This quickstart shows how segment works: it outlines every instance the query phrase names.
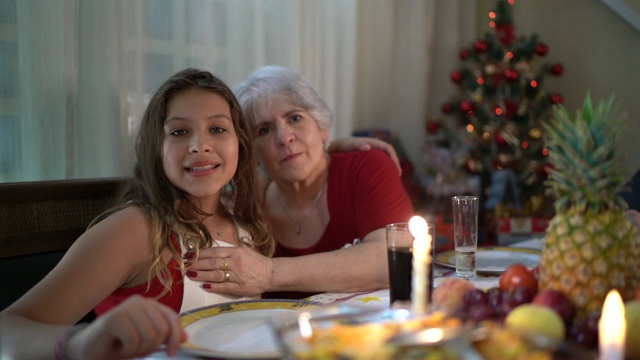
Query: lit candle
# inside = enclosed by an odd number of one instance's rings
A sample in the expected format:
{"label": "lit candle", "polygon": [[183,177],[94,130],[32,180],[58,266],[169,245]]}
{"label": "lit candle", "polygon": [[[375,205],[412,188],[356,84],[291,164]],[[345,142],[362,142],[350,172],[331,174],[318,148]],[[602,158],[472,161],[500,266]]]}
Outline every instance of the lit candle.
{"label": "lit candle", "polygon": [[421,314],[425,313],[428,302],[430,290],[428,281],[430,273],[430,260],[431,237],[428,231],[428,227],[426,222],[422,217],[414,216],[409,220],[409,229],[414,238],[412,252],[413,256],[412,267],[412,290],[411,295],[412,309],[415,314]]}
{"label": "lit candle", "polygon": [[626,325],[624,304],[620,295],[617,290],[611,290],[607,295],[604,303],[599,324],[599,360],[624,360],[624,355]]}

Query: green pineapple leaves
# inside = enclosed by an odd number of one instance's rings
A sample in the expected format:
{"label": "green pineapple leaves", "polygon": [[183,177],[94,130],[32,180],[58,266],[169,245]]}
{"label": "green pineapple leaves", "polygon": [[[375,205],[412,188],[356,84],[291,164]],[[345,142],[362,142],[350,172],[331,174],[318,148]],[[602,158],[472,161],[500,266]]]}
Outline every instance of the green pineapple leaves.
{"label": "green pineapple leaves", "polygon": [[624,178],[617,160],[615,142],[621,122],[614,109],[614,96],[593,106],[590,95],[587,94],[581,111],[577,111],[575,117],[562,105],[553,105],[554,118],[543,125],[546,131],[546,144],[549,151],[548,162],[553,166],[545,183],[547,187],[546,193],[555,197],[555,208],[557,213],[563,213],[572,208],[585,212],[599,213],[611,209],[626,208],[626,203],[617,195],[624,183]]}

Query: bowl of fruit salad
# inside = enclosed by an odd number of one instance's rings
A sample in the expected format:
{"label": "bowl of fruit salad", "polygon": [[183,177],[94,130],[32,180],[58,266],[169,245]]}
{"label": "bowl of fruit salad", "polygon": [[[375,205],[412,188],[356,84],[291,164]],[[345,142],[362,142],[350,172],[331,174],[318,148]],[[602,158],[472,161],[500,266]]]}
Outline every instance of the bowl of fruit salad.
{"label": "bowl of fruit salad", "polygon": [[383,308],[373,309],[369,307],[355,308],[351,306],[345,311],[342,306],[315,309],[287,319],[279,319],[278,323],[273,324],[280,342],[282,351],[287,359],[425,359],[459,360],[464,359],[459,351],[469,344],[463,335],[471,330],[459,318],[449,317],[445,312],[433,309],[419,316],[412,313],[410,309],[400,308],[389,309]]}

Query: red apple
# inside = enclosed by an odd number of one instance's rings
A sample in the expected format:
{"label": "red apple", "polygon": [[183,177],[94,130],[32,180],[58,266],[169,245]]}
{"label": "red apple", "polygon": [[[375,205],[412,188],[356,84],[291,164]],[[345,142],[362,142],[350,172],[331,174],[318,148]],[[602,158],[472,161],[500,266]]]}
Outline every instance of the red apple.
{"label": "red apple", "polygon": [[520,263],[516,263],[509,266],[500,277],[499,282],[500,289],[502,292],[506,292],[510,290],[514,290],[518,288],[525,287],[529,289],[534,296],[538,290],[538,281],[533,273],[524,265]]}
{"label": "red apple", "polygon": [[540,291],[533,299],[531,303],[538,305],[546,306],[557,312],[563,320],[566,326],[570,325],[575,315],[575,308],[564,293],[556,290],[548,289]]}

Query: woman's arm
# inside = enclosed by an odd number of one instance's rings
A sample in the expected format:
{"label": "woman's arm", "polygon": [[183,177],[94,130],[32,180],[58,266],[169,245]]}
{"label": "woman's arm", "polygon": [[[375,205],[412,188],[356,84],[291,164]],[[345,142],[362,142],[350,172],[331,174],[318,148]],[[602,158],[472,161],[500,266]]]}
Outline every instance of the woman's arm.
{"label": "woman's arm", "polygon": [[[205,282],[204,286],[207,291],[244,295],[275,291],[297,291],[344,292],[373,290],[388,287],[388,270],[386,257],[382,258],[381,254],[386,254],[385,229],[379,229],[368,234],[359,245],[338,250],[296,257],[287,257],[269,258],[247,248],[233,247],[214,247],[201,250],[198,260],[191,269],[197,273],[193,280]],[[224,271],[220,270],[223,258],[227,264],[231,276],[228,282],[224,282]]]}
{"label": "woman's arm", "polygon": [[[21,355],[16,358],[53,358],[53,346],[62,331],[75,323],[113,291],[129,282],[148,267],[151,251],[150,226],[145,215],[138,208],[128,208],[112,215],[88,230],[74,243],[57,266],[41,281],[23,296],[0,314],[2,323],[2,351],[10,355],[16,351]],[[130,314],[135,307],[129,304],[103,320],[99,319],[73,337],[90,334],[107,342],[117,337],[118,333],[125,331],[127,322],[132,323],[124,314]],[[151,318],[159,318],[160,313],[147,314]],[[34,337],[38,339],[38,346],[33,343]],[[12,334],[9,340],[7,334]]]}
{"label": "woman's arm", "polygon": [[269,291],[337,292],[344,292],[376,290],[388,287],[388,269],[386,255],[386,245],[385,228],[370,232],[360,244],[338,250],[297,257],[281,257],[272,259],[274,269]]}

